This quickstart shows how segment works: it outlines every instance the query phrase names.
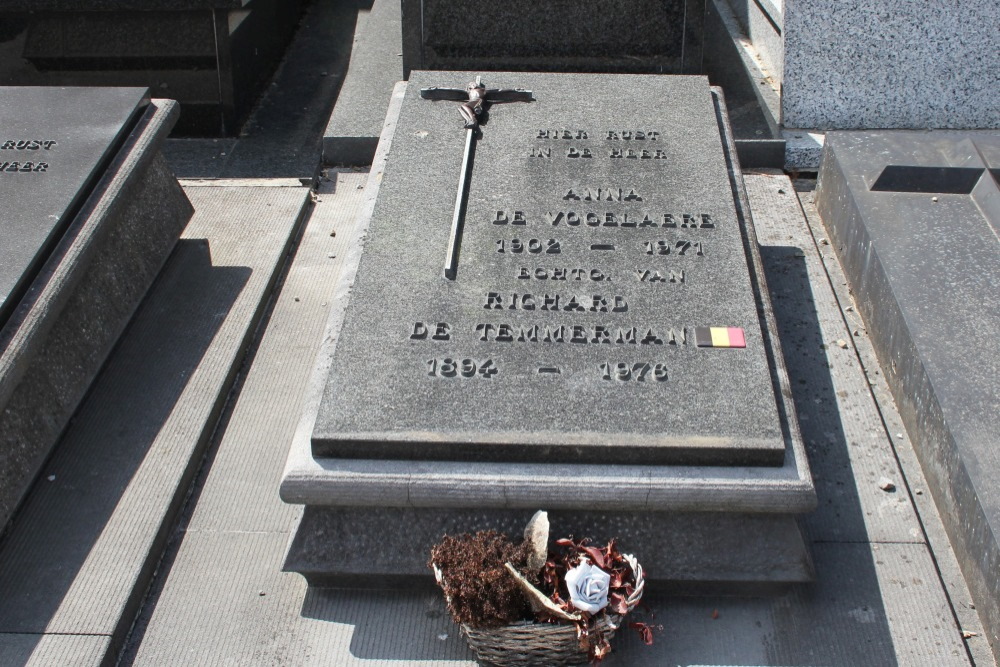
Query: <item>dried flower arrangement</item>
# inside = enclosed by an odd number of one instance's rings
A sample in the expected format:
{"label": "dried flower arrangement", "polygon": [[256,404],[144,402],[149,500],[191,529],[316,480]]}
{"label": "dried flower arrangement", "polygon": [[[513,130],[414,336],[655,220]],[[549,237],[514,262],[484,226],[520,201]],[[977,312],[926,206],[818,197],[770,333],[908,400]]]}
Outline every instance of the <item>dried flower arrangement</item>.
{"label": "dried flower arrangement", "polygon": [[[615,540],[602,547],[591,546],[587,540],[558,539],[551,551],[548,544],[549,526],[546,512],[537,512],[529,523],[520,545],[494,530],[446,537],[432,549],[430,562],[454,620],[459,623],[470,644],[483,662],[503,665],[568,664],[601,660],[610,650],[610,640],[622,623],[622,618],[638,605],[644,590],[643,570],[633,556],[619,552]],[[644,623],[631,623],[646,644],[652,644],[652,629]]]}

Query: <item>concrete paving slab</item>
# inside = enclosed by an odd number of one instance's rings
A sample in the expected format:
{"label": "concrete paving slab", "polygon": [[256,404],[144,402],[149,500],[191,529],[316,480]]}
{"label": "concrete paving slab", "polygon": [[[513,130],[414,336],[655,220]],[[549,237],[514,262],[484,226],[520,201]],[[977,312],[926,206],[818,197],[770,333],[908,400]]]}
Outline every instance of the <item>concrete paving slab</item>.
{"label": "concrete paving slab", "polygon": [[[307,591],[301,579],[275,571],[283,550],[283,533],[189,532],[142,642],[129,665],[176,664],[196,659],[199,664],[470,665],[471,656],[446,613],[439,593],[431,588],[406,591],[352,591],[318,588]],[[644,646],[631,631],[622,631],[607,665],[842,665],[884,667],[890,665],[970,665],[935,574],[934,564],[924,545],[823,544],[814,548],[819,576],[815,584],[798,587],[783,596],[758,598],[648,596],[647,605],[656,615],[642,620],[665,626],[652,647]]]}
{"label": "concrete paving slab", "polygon": [[0,631],[105,635],[120,641],[129,627],[160,555],[167,535],[222,408],[308,199],[308,188],[189,188],[187,193],[197,211],[171,259],[66,434],[0,549]]}
{"label": "concrete paving slab", "polygon": [[0,664],[10,667],[49,667],[56,664],[62,667],[84,667],[100,664],[110,642],[110,638],[105,636],[81,635],[52,635],[0,633]]}
{"label": "concrete paving slab", "polygon": [[[890,441],[864,375],[860,373],[851,331],[846,325],[789,178],[774,170],[748,173],[745,178],[793,391],[801,429],[811,464],[819,502],[818,509],[805,519],[807,537],[814,541],[865,542],[924,542],[924,537],[907,492]],[[880,478],[895,480],[897,490],[887,493],[878,486]]]}
{"label": "concrete paving slab", "polygon": [[323,159],[325,164],[371,165],[395,83],[403,78],[400,0],[374,0],[370,11],[360,10],[349,65],[344,82],[323,136]]}
{"label": "concrete paving slab", "polygon": [[[964,631],[966,647],[975,665],[993,666],[997,664],[967,584],[961,572],[956,555],[945,530],[940,513],[929,490],[912,442],[907,435],[884,374],[881,371],[873,345],[851,295],[846,277],[836,255],[833,245],[820,242],[817,247],[832,288],[841,307],[845,322],[851,331],[858,331],[860,335],[854,337],[854,343],[866,378],[876,402],[883,422],[892,439],[893,449],[904,474],[904,482],[917,511],[924,534],[932,551],[941,580],[949,596],[958,625]],[[815,180],[796,181],[797,193],[813,235],[821,239],[825,237],[825,231],[814,204]]]}
{"label": "concrete paving slab", "polygon": [[286,533],[188,532],[142,641],[133,657],[127,655],[122,664],[149,665],[197,664],[202,665],[400,665],[443,666],[472,665],[467,647],[456,631],[436,590],[401,595],[373,592],[346,594],[340,591],[307,594],[305,583],[298,575],[279,572],[287,537]]}
{"label": "concrete paving slab", "polygon": [[354,237],[351,231],[359,211],[367,172],[330,170],[320,185],[314,210],[296,255],[294,269],[288,276],[270,319],[267,331],[268,340],[282,341],[280,348],[255,356],[252,372],[242,388],[207,479],[198,491],[197,505],[188,530],[287,530],[290,518],[301,513],[300,509],[280,502],[276,496],[286,455],[287,433],[293,432],[298,422],[303,398],[302,389],[311,374],[340,266]]}
{"label": "concrete paving slab", "polygon": [[[447,645],[446,656],[468,657],[468,648],[454,633],[437,590],[405,595],[361,592],[341,599],[308,592],[300,576],[279,572],[297,509],[281,503],[276,491],[288,441],[301,412],[294,390],[276,391],[275,384],[301,388],[304,383],[296,375],[310,373],[327,314],[323,292],[334,288],[347,244],[357,240],[350,230],[367,173],[330,171],[330,181],[322,183],[313,214],[273,312],[268,327],[207,475],[195,497],[196,506],[175,558],[164,568],[165,585],[154,586],[154,601],[144,613],[123,659],[124,664],[174,664],[194,659],[200,664],[330,664],[372,664],[366,657],[379,647],[394,643],[398,653],[407,655],[418,639],[424,643],[425,664],[443,664],[438,658],[441,644]],[[372,623],[383,620],[377,632],[359,635],[347,621],[360,615]],[[393,641],[386,641],[384,619],[393,619]],[[450,642],[437,638],[450,632]]]}
{"label": "concrete paving slab", "polygon": [[652,647],[644,646],[633,632],[623,632],[606,666],[648,666],[675,665],[745,665],[886,667],[897,665],[970,665],[935,575],[933,560],[923,545],[830,544],[815,545],[816,583],[796,587],[786,595],[770,598],[667,598],[653,594],[647,602],[657,615],[650,623],[664,626]]}

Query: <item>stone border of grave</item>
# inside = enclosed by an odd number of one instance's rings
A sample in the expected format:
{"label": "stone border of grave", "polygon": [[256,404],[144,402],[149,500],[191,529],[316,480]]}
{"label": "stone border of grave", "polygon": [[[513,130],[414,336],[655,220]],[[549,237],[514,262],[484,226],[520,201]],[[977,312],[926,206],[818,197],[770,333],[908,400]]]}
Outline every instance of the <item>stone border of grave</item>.
{"label": "stone border of grave", "polygon": [[0,526],[6,525],[48,457],[81,400],[168,257],[194,210],[160,153],[161,145],[180,115],[177,103],[170,100],[152,100],[13,312],[0,333],[0,444]]}
{"label": "stone border of grave", "polygon": [[[307,506],[291,542],[284,570],[302,573],[312,585],[413,585],[414,579],[429,578],[422,555],[445,532],[465,532],[489,527],[505,532],[517,532],[539,505],[547,508],[561,532],[595,535],[640,535],[650,543],[641,557],[664,568],[646,576],[678,582],[714,582],[731,591],[731,586],[810,581],[814,577],[811,559],[796,518],[815,509],[817,500],[795,413],[771,310],[761,314],[786,442],[785,463],[779,467],[671,466],[612,466],[585,464],[426,462],[313,458],[310,439],[362,250],[362,243],[353,244],[334,297],[325,337],[306,396],[304,414],[295,432],[279,493],[285,502]],[[712,89],[738,215],[743,221],[755,290],[766,290],[763,269],[721,90]],[[370,176],[356,234],[363,236],[368,228],[407,83],[396,86]],[[323,535],[351,536],[351,546],[339,539],[335,554]],[[413,554],[384,546],[388,534],[394,543],[409,544]]]}
{"label": "stone border of grave", "polygon": [[[940,512],[979,615],[996,651],[1000,634],[1000,540],[996,490],[1000,474],[995,464],[1000,431],[996,426],[996,347],[989,335],[998,322],[995,292],[990,292],[996,270],[997,224],[1000,220],[1000,199],[991,170],[1000,155],[1000,130],[871,130],[828,133],[816,193],[816,207],[844,270],[856,306],[863,319],[889,387]],[[965,332],[976,332],[969,343],[958,340]]]}

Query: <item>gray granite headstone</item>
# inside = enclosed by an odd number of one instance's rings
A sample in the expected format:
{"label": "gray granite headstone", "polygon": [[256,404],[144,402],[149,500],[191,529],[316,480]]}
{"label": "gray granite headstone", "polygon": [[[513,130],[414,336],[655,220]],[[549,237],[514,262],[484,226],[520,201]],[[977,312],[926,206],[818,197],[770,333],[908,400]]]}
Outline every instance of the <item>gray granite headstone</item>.
{"label": "gray granite headstone", "polygon": [[532,89],[535,101],[493,104],[474,150],[455,280],[443,274],[466,134],[455,102],[422,100],[418,89],[431,86],[462,88],[474,74],[414,72],[410,82],[313,434],[313,454],[322,457],[548,462],[608,461],[657,464],[782,465],[785,446],[747,258],[747,232],[740,224],[710,90],[705,78],[491,73],[483,81],[488,87]]}
{"label": "gray granite headstone", "polygon": [[984,625],[992,638],[1000,637],[1000,490],[1000,341],[994,332],[1000,329],[1000,306],[997,299],[1000,267],[1000,132],[931,131],[834,132],[828,135],[817,190],[817,206],[841,260],[860,311],[945,523]]}
{"label": "gray granite headstone", "polygon": [[141,88],[100,89],[75,88],[59,91],[38,87],[5,88],[0,103],[0,199],[4,204],[5,214],[0,225],[0,327],[66,226],[70,222],[143,110],[149,103],[148,90]]}

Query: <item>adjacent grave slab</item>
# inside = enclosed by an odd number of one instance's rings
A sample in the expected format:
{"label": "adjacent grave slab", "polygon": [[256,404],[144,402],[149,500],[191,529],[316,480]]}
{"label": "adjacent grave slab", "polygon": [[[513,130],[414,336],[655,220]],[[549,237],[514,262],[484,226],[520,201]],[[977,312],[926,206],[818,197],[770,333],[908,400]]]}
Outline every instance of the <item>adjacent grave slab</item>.
{"label": "adjacent grave slab", "polygon": [[779,168],[784,167],[786,146],[779,127],[780,103],[777,81],[763,66],[759,53],[747,35],[747,29],[741,25],[727,0],[711,0],[706,4],[705,21],[705,40],[714,46],[704,53],[703,70],[709,77],[712,84],[721,87],[725,93],[729,119],[733,129],[740,164],[743,169],[764,167]]}
{"label": "adjacent grave slab", "polygon": [[603,2],[567,0],[540,3],[529,0],[511,0],[501,3],[484,3],[465,0],[402,0],[404,74],[419,69],[466,69],[589,72],[693,73],[701,72],[702,40],[705,0],[637,0],[611,9]]}
{"label": "adjacent grave slab", "polygon": [[[397,122],[391,112],[368,187],[379,192],[369,209],[364,253],[350,261],[345,286],[335,305],[306,415],[295,439],[281,490],[284,500],[310,505],[289,554],[288,567],[315,580],[358,581],[370,525],[421,526],[399,549],[415,574],[427,546],[454,523],[473,529],[517,523],[525,510],[540,507],[594,519],[594,529],[651,530],[663,543],[646,545],[657,558],[697,525],[714,539],[693,540],[673,575],[684,581],[802,581],[812,573],[795,517],[815,507],[815,494],[794,418],[732,140],[721,99],[704,78],[490,73],[489,87],[532,89],[534,100],[494,104],[475,144],[458,234],[449,232],[469,130],[463,130],[457,102],[421,100],[420,87],[462,87],[475,73],[418,73],[412,74]],[[733,568],[712,568],[706,551],[743,516],[761,513],[755,545],[730,552]],[[320,536],[334,527],[336,533],[357,535],[355,556],[322,553]],[[637,91],[676,101],[668,108],[644,107]],[[396,571],[379,560],[367,558],[373,576]],[[443,267],[451,248],[458,249],[453,280]]]}
{"label": "adjacent grave slab", "polygon": [[785,127],[827,129],[904,128],[1000,128],[1000,87],[998,79],[997,27],[1000,23],[1000,5],[994,0],[970,0],[960,3],[916,4],[899,0],[882,0],[849,7],[836,0],[789,0],[783,7],[782,39],[784,50],[782,77],[782,121]]}
{"label": "adjacent grave slab", "polygon": [[1000,566],[1000,432],[995,421],[1000,399],[1000,345],[990,333],[1000,327],[1000,311],[994,298],[1000,267],[1000,132],[882,132],[828,133],[817,193],[817,206],[831,236],[900,411],[927,476],[982,619],[995,646],[1000,632],[1000,586],[996,574]]}
{"label": "adjacent grave slab", "polygon": [[[150,102],[144,89],[109,89],[96,94],[85,89],[66,90],[57,96],[42,88],[9,88],[4,90],[3,104],[0,108],[0,195],[8,211],[0,230],[0,326],[4,323],[43,263],[134,126],[138,117]],[[71,142],[64,139],[68,130],[73,134]]]}
{"label": "adjacent grave slab", "polygon": [[300,17],[299,0],[86,0],[73,3],[62,0],[0,0],[0,85],[143,86],[182,102],[184,112],[176,127],[179,133],[198,136],[236,135],[281,58]]}
{"label": "adjacent grave slab", "polygon": [[360,11],[348,70],[323,137],[323,159],[325,164],[336,164],[352,166],[371,165],[385,116],[388,99],[396,82],[403,78],[400,15],[400,0],[374,0],[369,12]]}
{"label": "adjacent grave slab", "polygon": [[159,153],[159,146],[177,118],[176,102],[150,101],[147,89],[13,88],[3,88],[0,109],[0,165],[0,195],[12,205],[2,227],[2,320],[0,324],[0,444],[0,525],[6,523],[169,253],[193,210]]}

